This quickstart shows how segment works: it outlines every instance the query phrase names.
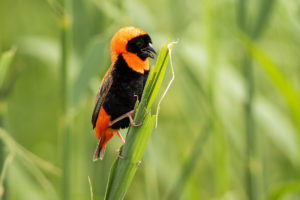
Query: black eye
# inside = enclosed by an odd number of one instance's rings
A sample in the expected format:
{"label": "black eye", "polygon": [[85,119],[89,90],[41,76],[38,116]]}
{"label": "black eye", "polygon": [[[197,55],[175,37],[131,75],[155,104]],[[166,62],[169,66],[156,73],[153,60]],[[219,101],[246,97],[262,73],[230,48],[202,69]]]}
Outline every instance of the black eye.
{"label": "black eye", "polygon": [[140,40],[136,42],[136,44],[138,48],[142,48],[144,44],[144,41],[142,40]]}

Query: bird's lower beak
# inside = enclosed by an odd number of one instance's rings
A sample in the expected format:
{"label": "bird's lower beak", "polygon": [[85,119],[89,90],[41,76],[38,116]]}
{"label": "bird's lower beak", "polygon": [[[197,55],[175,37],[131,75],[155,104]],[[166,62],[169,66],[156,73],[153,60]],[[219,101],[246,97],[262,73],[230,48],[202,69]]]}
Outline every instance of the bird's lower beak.
{"label": "bird's lower beak", "polygon": [[156,52],[154,48],[150,42],[149,45],[141,50],[142,54],[144,55],[142,56],[154,58],[154,55],[152,53],[156,54]]}

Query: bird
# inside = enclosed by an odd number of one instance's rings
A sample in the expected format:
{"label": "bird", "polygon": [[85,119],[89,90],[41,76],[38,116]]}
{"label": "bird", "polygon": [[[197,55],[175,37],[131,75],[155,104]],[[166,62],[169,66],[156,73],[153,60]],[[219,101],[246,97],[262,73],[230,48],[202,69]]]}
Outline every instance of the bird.
{"label": "bird", "polygon": [[98,140],[95,152],[93,156],[93,161],[100,159],[102,160],[104,155],[106,144],[114,135],[118,135],[124,145],[125,141],[119,131],[119,130],[130,126],[138,126],[141,124],[135,124],[132,118],[133,110],[136,102],[141,100],[142,95],[146,81],[148,77],[150,68],[149,58],[153,59],[156,52],[152,44],[152,40],[148,34],[140,28],[131,26],[127,26],[118,30],[113,36],[110,44],[111,60],[111,64],[108,70],[102,80],[97,95],[91,118],[92,125],[95,130],[97,139]]}

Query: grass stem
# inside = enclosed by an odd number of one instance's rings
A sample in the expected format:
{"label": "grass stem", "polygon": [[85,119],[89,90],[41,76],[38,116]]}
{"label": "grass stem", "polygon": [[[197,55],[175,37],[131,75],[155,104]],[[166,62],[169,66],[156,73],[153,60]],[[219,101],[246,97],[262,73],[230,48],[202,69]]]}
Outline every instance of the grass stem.
{"label": "grass stem", "polygon": [[185,186],[188,181],[189,178],[192,174],[193,173],[196,166],[197,162],[203,151],[203,147],[208,139],[211,133],[211,127],[210,121],[202,130],[198,137],[195,141],[193,145],[193,147],[189,157],[183,166],[179,176],[170,192],[167,197],[166,199],[173,200],[180,199],[183,190],[184,191]]}
{"label": "grass stem", "polygon": [[[257,134],[255,130],[254,111],[254,98],[255,90],[254,71],[251,57],[249,53],[245,53],[242,63],[245,80],[246,90],[247,98],[246,96],[245,110],[245,114],[246,150],[245,182],[246,186],[246,193],[249,200],[255,200],[260,198],[261,184],[261,178],[259,178],[260,160],[259,162],[258,148],[259,150]],[[256,23],[253,28],[249,27],[247,21],[247,4],[250,3],[246,0],[238,0],[238,11],[237,16],[239,28],[252,39],[259,39],[266,25],[274,1],[270,0],[262,1],[258,12],[257,17]]]}
{"label": "grass stem", "polygon": [[151,69],[141,100],[136,110],[134,121],[136,123],[142,123],[141,127],[130,127],[127,134],[126,141],[125,145],[120,149],[120,155],[126,159],[117,158],[111,170],[107,187],[105,198],[106,200],[115,199],[123,199],[128,189],[137,169],[140,165],[140,161],[153,128],[156,120],[156,116],[154,114],[152,117],[150,110],[152,104],[157,94],[162,82],[166,69],[169,57],[169,52],[171,48],[168,48],[168,44],[162,47],[158,56],[156,65]]}
{"label": "grass stem", "polygon": [[[5,79],[6,79],[7,73],[16,52],[16,47],[15,49],[14,47],[9,50],[3,53],[0,58],[0,90],[1,92],[4,90],[3,87]],[[3,141],[1,139],[0,142],[0,173],[5,173],[3,172],[5,169],[5,159],[4,161],[5,155],[5,146]],[[6,103],[5,99],[0,99],[0,127],[3,127],[4,115],[4,111],[3,107],[5,107]],[[0,199],[3,198],[5,199],[6,198],[6,194],[4,189],[6,185],[5,180],[1,180],[2,192],[0,191]]]}
{"label": "grass stem", "polygon": [[[62,148],[63,152],[62,157],[62,169],[63,173],[62,178],[62,199],[66,200],[70,199],[70,177],[69,173],[70,169],[70,131],[66,121],[68,106],[67,104],[68,100],[68,92],[67,87],[68,73],[68,68],[69,46],[69,42],[70,20],[68,15],[64,12],[61,19],[61,62],[60,66],[61,74],[61,96],[60,94],[61,99],[62,125]],[[63,0],[63,8],[67,4]]]}

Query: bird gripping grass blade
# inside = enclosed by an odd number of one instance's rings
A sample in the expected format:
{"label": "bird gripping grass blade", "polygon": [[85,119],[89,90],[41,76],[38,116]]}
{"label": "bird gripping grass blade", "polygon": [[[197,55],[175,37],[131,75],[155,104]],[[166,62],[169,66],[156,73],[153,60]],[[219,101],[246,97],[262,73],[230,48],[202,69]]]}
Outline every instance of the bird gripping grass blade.
{"label": "bird gripping grass blade", "polygon": [[120,154],[124,159],[117,158],[113,165],[110,173],[106,191],[105,200],[116,199],[123,199],[128,189],[138,167],[147,143],[155,123],[157,116],[151,114],[150,109],[156,97],[162,82],[166,69],[169,58],[169,52],[171,48],[168,42],[167,45],[161,47],[156,64],[151,70],[147,81],[145,87],[141,101],[138,106],[135,113],[134,122],[137,124],[142,123],[141,127],[130,127],[127,134],[126,141],[125,145],[120,149]]}

